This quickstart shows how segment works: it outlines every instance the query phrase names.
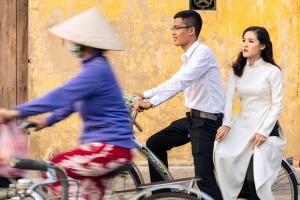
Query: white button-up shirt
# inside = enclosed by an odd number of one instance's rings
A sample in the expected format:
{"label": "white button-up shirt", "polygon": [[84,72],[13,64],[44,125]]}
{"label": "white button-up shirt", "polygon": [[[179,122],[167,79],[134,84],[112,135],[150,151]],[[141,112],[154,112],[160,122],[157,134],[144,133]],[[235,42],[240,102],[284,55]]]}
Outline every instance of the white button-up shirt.
{"label": "white button-up shirt", "polygon": [[178,72],[173,75],[172,78],[154,88],[143,93],[145,98],[154,106],[156,106],[166,101],[174,96],[181,91],[184,91],[185,95],[185,106],[191,109],[212,113],[223,113],[224,109],[224,97],[220,73],[214,54],[207,46],[202,44],[198,41],[195,41],[192,45],[182,56],[183,64]]}

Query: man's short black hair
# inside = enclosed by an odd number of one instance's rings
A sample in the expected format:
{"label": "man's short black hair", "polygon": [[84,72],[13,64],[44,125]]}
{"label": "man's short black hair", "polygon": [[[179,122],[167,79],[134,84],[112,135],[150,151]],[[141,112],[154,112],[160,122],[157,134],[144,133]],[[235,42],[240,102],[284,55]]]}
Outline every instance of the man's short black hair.
{"label": "man's short black hair", "polygon": [[197,39],[199,35],[202,27],[202,19],[200,15],[200,14],[195,11],[191,10],[185,10],[177,13],[174,17],[174,19],[178,18],[182,18],[186,26],[190,26],[195,28],[196,35]]}

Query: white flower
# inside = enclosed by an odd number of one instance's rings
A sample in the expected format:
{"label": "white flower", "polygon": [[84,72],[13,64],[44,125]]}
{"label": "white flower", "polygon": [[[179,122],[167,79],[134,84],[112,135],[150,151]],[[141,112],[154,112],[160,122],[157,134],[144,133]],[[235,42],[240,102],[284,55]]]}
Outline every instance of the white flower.
{"label": "white flower", "polygon": [[129,94],[125,91],[123,93],[123,99],[128,110],[130,111],[132,110],[135,103],[136,99],[135,97]]}

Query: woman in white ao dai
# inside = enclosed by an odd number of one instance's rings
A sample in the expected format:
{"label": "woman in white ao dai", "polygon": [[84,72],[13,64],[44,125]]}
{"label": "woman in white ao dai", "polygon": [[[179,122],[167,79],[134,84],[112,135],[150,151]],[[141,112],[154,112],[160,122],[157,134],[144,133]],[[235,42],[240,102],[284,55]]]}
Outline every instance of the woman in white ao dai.
{"label": "woman in white ao dai", "polygon": [[[272,44],[270,40],[268,32],[265,28],[253,26],[246,29],[243,34],[242,41],[242,50],[237,59],[232,65],[233,69],[229,77],[227,85],[225,101],[225,108],[223,124],[217,131],[214,153],[214,160],[216,177],[224,200],[235,200],[238,198],[256,200],[270,200],[274,199],[271,188],[275,181],[281,165],[281,161],[286,142],[278,121],[280,115],[282,110],[282,78],[280,69],[273,60],[273,55]],[[235,92],[239,94],[241,105],[239,112],[231,120],[233,103]]]}

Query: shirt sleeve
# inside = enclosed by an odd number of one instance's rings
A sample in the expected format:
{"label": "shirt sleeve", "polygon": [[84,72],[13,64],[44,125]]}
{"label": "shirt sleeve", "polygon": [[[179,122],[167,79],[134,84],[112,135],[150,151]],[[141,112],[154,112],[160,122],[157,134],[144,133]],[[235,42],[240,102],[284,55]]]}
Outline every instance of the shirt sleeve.
{"label": "shirt sleeve", "polygon": [[270,77],[271,92],[272,98],[272,103],[271,108],[262,126],[257,132],[267,137],[269,136],[279,118],[280,115],[282,111],[283,88],[283,87],[281,71],[279,69],[275,69],[277,70],[274,70]]}
{"label": "shirt sleeve", "polygon": [[81,99],[85,98],[93,94],[99,85],[100,81],[99,82],[100,72],[97,66],[93,66],[91,67],[84,67],[78,75],[67,82],[65,84],[50,92],[44,96],[36,99],[30,102],[25,103],[17,106],[14,108],[20,111],[20,118],[25,118],[29,116],[35,115],[47,112],[63,107]]}
{"label": "shirt sleeve", "polygon": [[56,123],[66,118],[74,112],[74,106],[75,105],[71,104],[69,105],[68,105],[64,107],[54,110],[50,115],[45,118],[46,123],[47,121],[48,126],[51,126]]}
{"label": "shirt sleeve", "polygon": [[[154,95],[148,100],[154,107],[166,101],[193,84],[197,80],[209,69],[210,65],[211,54],[207,49],[202,49],[199,51],[195,51],[194,53],[188,62],[180,68],[180,70],[170,79],[167,82],[152,90],[152,94],[148,96]],[[145,98],[150,92],[146,91],[144,95],[146,94]]]}
{"label": "shirt sleeve", "polygon": [[236,78],[235,74],[234,76],[234,72],[233,69],[230,73],[227,83],[225,98],[225,105],[223,121],[223,125],[225,125],[231,127],[231,121],[233,109],[234,96],[237,89]]}
{"label": "shirt sleeve", "polygon": [[145,98],[148,99],[152,98],[154,96],[159,94],[161,90],[162,92],[172,81],[172,79],[176,79],[176,76],[178,76],[177,73],[178,75],[180,71],[178,72],[172,76],[172,78],[163,83],[156,87],[151,89],[144,92],[143,93]]}

